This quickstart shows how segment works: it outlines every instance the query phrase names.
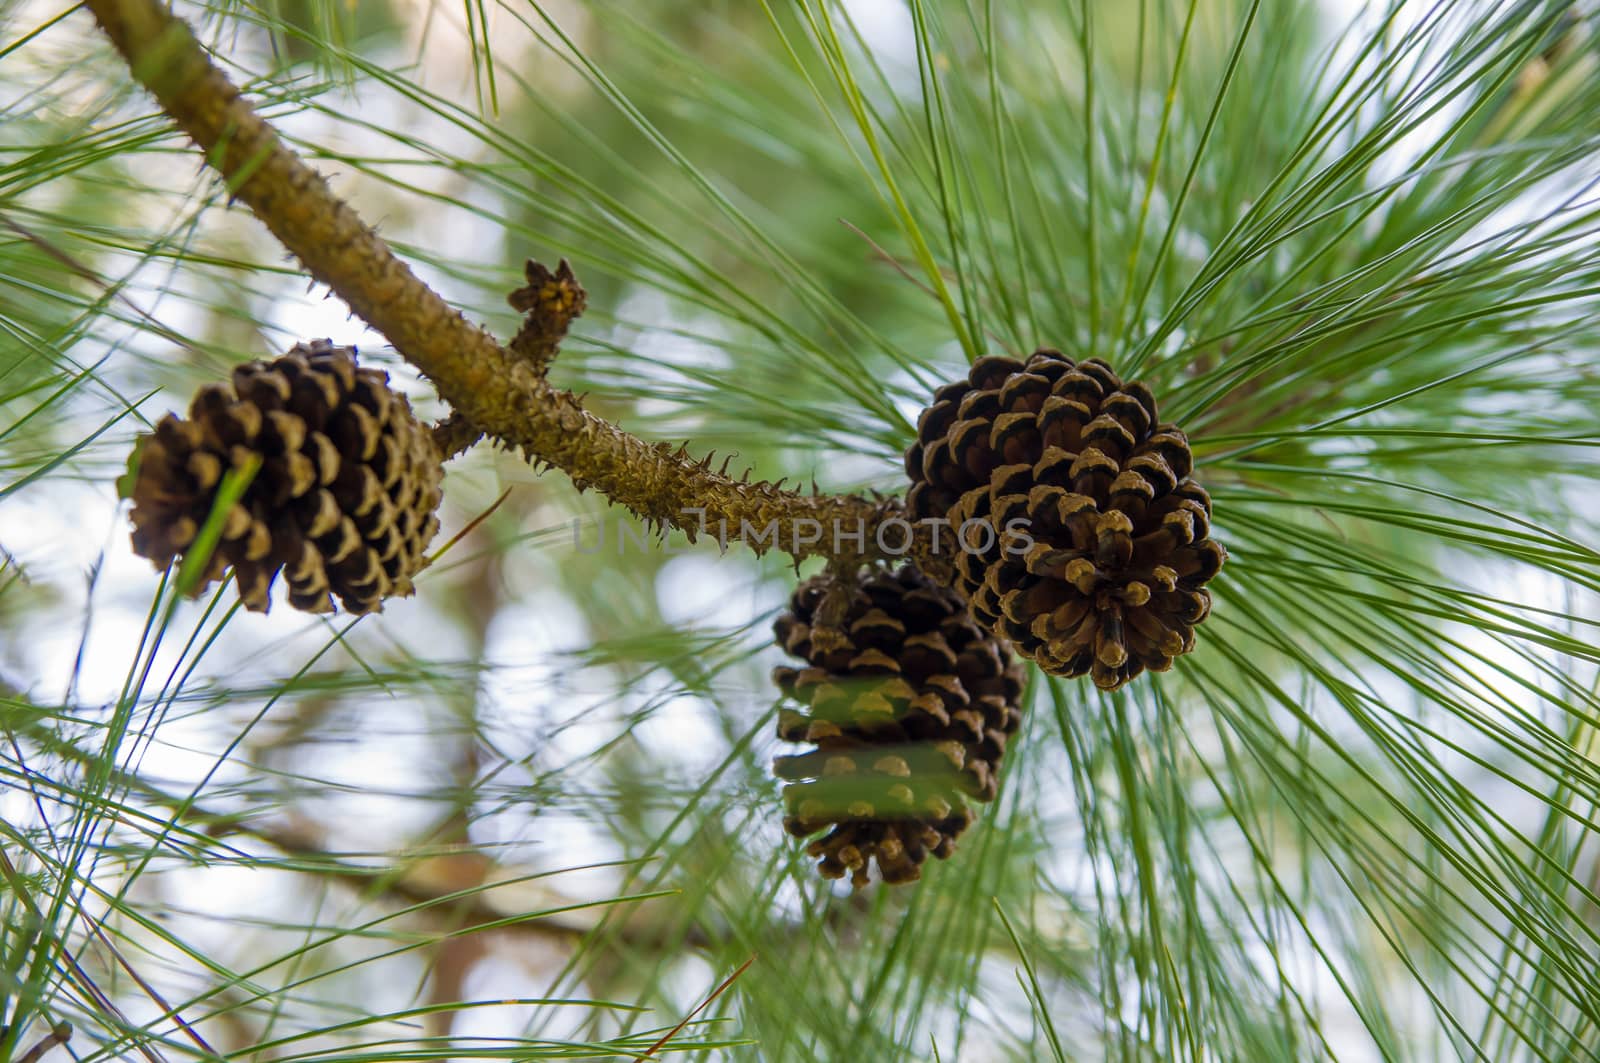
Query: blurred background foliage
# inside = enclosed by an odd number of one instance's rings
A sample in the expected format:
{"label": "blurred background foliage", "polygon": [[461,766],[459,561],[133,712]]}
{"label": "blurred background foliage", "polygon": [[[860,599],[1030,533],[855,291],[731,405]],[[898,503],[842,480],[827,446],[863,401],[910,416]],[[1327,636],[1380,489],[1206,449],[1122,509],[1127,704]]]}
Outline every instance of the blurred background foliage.
{"label": "blurred background foliage", "polygon": [[231,365],[319,335],[357,344],[429,413],[440,412],[424,381],[294,268],[136,89],[85,13],[57,0],[4,0],[0,5],[0,775],[0,1062],[18,1059],[59,1020],[74,1023],[73,1059],[369,1060],[589,1058],[930,1059],[1590,1059],[1600,1056],[1600,904],[1596,857],[1596,458],[1600,85],[1594,12],[1574,2],[812,0],[186,3],[179,7],[233,78],[432,285],[504,337],[523,259],[572,259],[591,299],[552,376],[631,431],[820,489],[897,492],[917,410],[973,356],[1053,346],[1145,378],[1194,441],[1230,560],[1196,654],[1113,695],[1037,676],[997,802],[917,887],[852,893],[818,878],[779,826],[769,625],[796,577],[782,557],[618,539],[626,516],[486,445],[449,467],[443,552],[411,598],[367,619],[240,615],[228,591],[189,603],[131,553],[113,482],[138,431]]}

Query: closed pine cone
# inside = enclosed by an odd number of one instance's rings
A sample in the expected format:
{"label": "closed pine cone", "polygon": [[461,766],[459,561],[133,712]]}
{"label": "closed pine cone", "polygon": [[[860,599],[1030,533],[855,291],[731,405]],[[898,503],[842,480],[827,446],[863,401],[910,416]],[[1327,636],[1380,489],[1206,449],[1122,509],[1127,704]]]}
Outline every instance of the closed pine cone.
{"label": "closed pine cone", "polygon": [[1123,381],[1097,358],[1077,363],[1053,350],[1039,350],[1025,362],[986,356],[972,366],[967,379],[941,388],[918,422],[918,440],[906,454],[912,484],[906,503],[915,518],[947,518],[953,530],[968,526],[955,557],[958,586],[978,619],[1049,673],[1070,676],[1090,674],[1098,687],[1116,689],[1146,669],[1166,671],[1176,656],[1194,649],[1194,627],[1210,613],[1211,597],[1203,585],[1219,571],[1227,552],[1210,535],[1211,499],[1191,477],[1193,463],[1187,439],[1176,426],[1158,422],[1155,399],[1144,383]]}
{"label": "closed pine cone", "polygon": [[1023,671],[1002,641],[982,632],[955,594],[932,583],[912,565],[895,571],[872,569],[844,582],[821,575],[801,583],[774,628],[780,645],[808,666],[776,668],[773,678],[785,694],[805,708],[780,710],[778,733],[786,741],[815,744],[816,750],[776,760],[775,771],[790,784],[785,788],[786,830],[800,838],[829,831],[807,847],[825,877],[837,878],[849,873],[855,886],[865,886],[874,860],[885,883],[917,880],[928,854],[945,859],[972,817],[963,800],[992,801],[1006,744],[1019,726]]}
{"label": "closed pine cone", "polygon": [[195,395],[186,418],[168,414],[138,443],[126,483],[132,502],[133,550],[164,567],[191,547],[214,506],[226,472],[261,463],[243,495],[224,516],[221,535],[202,582],[218,580],[231,565],[242,601],[252,611],[267,611],[271,582],[283,570],[292,606],[312,612],[331,612],[333,595],[352,614],[376,611],[384,598],[412,594],[412,579],[425,563],[424,550],[437,531],[442,467],[427,430],[414,416],[405,397],[389,389],[386,372],[356,365],[355,350],[321,340],[297,346],[280,358],[237,366],[230,384],[208,384]]}

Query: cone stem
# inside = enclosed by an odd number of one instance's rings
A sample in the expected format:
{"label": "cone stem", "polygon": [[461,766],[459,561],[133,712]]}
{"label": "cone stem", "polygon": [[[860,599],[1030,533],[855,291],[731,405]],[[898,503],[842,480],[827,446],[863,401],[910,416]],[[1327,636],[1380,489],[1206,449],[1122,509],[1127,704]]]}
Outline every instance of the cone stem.
{"label": "cone stem", "polygon": [[[544,380],[545,357],[520,356],[450,306],[414,274],[309,165],[281,140],[210,58],[191,30],[159,0],[85,0],[100,26],[124,58],[133,75],[201,148],[233,192],[316,279],[329,287],[431,381],[456,414],[445,445],[469,445],[477,430],[521,451],[529,461],[562,469],[581,490],[592,487],[651,523],[743,541],[758,553],[776,547],[798,559],[817,555],[849,560],[885,556],[876,533],[881,521],[904,515],[898,500],[882,501],[855,496],[805,495],[769,484],[740,482],[678,451],[643,441],[586,410],[578,398]],[[898,528],[884,537],[897,550],[906,537]],[[911,556],[921,558],[921,538]]]}

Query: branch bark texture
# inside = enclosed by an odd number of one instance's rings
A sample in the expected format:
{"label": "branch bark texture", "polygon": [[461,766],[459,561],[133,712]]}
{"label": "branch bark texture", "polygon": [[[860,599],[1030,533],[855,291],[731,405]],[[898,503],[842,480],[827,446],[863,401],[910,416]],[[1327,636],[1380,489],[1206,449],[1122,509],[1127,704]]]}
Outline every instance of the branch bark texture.
{"label": "branch bark texture", "polygon": [[[467,446],[479,431],[518,451],[533,463],[561,468],[580,490],[593,488],[652,524],[695,532],[703,528],[761,552],[776,545],[797,559],[820,555],[843,561],[896,556],[907,536],[899,527],[879,538],[879,523],[902,515],[898,502],[843,495],[807,495],[767,483],[744,483],[665,445],[645,442],[587,411],[577,397],[544,380],[545,358],[526,358],[462,316],[416,276],[308,164],[283,142],[214,63],[187,25],[158,0],[86,0],[86,5],[138,80],[205,153],[236,199],[244,203],[315,279],[327,285],[428,378],[455,412],[441,444]],[[911,556],[929,562],[918,539]]]}

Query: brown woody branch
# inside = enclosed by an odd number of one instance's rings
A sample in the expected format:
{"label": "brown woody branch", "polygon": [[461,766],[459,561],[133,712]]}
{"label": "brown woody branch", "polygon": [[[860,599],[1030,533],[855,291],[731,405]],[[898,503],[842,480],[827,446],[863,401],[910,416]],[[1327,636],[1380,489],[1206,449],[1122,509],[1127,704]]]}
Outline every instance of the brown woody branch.
{"label": "brown woody branch", "polygon": [[[287,146],[215,65],[187,26],[159,0],[85,0],[137,79],[205,153],[233,192],[301,262],[310,275],[330,288],[428,378],[455,413],[440,424],[436,438],[447,455],[466,449],[483,433],[521,452],[530,463],[559,467],[580,490],[593,488],[655,526],[680,528],[691,536],[703,529],[761,552],[775,545],[798,559],[819,555],[847,561],[889,556],[876,535],[881,521],[903,516],[898,501],[793,492],[774,484],[739,481],[679,450],[641,440],[587,411],[577,397],[548,383],[543,372],[555,347],[519,336],[509,348],[461,315],[416,276],[308,164]],[[898,551],[906,533],[898,527],[882,536],[890,551]],[[911,554],[927,565],[927,551],[919,539]],[[526,308],[532,321],[542,310],[536,297]],[[755,541],[776,529],[777,543]],[[530,273],[530,289],[541,281]]]}
{"label": "brown woody branch", "polygon": [[53,1027],[49,1034],[18,1058],[17,1063],[39,1063],[53,1048],[68,1044],[74,1031],[70,1023],[63,1022]]}
{"label": "brown woody branch", "polygon": [[[364,896],[447,917],[459,933],[486,928],[509,934],[529,934],[574,943],[595,930],[609,900],[580,901],[537,882],[544,874],[518,874],[475,848],[461,846],[447,847],[376,865],[353,863],[326,848],[317,825],[291,819],[270,820],[214,816],[192,809],[186,819],[208,825],[207,833],[220,839],[236,833],[266,843],[292,859],[290,870],[344,883]],[[663,935],[647,918],[625,918],[624,939],[633,947],[648,947]],[[698,948],[710,943],[703,930],[691,928],[685,943]],[[658,904],[654,898],[631,902],[634,907],[656,912]]]}

